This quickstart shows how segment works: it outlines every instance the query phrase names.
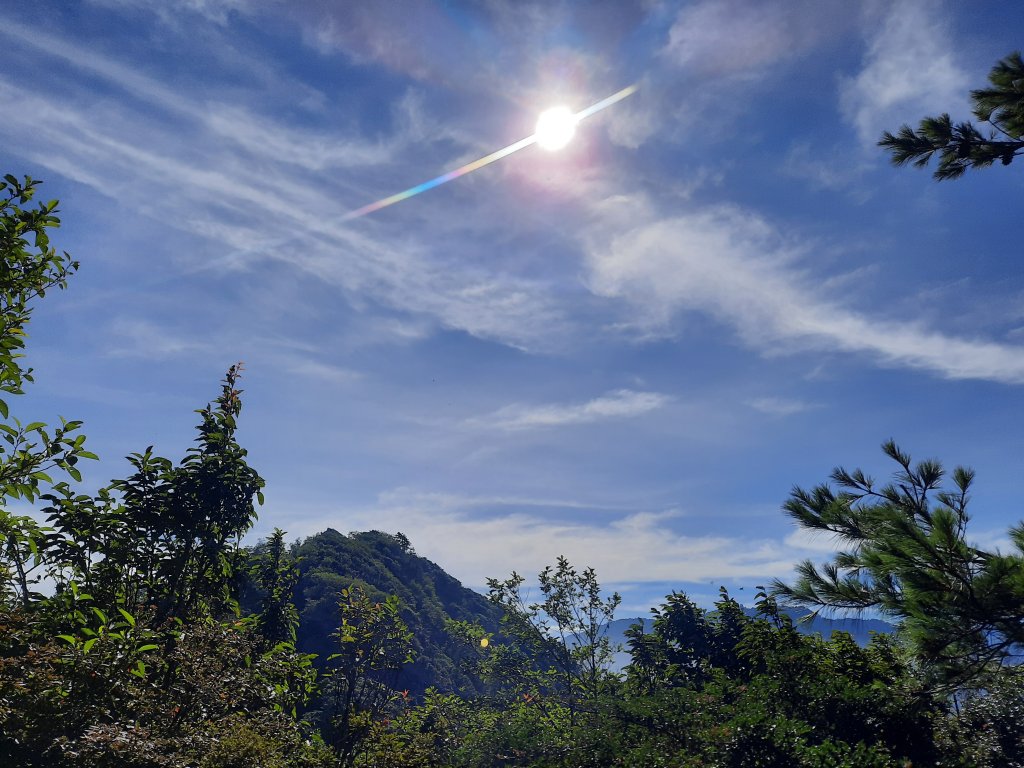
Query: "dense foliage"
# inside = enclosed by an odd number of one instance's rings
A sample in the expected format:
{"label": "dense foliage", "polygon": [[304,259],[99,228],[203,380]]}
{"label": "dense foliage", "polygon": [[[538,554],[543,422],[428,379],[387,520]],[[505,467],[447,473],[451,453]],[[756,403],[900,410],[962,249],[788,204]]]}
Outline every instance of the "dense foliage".
{"label": "dense foliage", "polygon": [[[0,403],[2,437],[0,539],[0,765],[24,766],[332,765],[331,752],[301,728],[294,715],[310,693],[313,680],[311,661],[286,642],[269,643],[270,614],[243,620],[237,612],[236,583],[249,564],[239,539],[253,524],[263,482],[234,438],[240,409],[239,365],[228,370],[218,399],[201,410],[195,446],[176,464],[147,450],[129,457],[134,473],[92,494],[77,492],[70,482],[80,483],[79,460],[97,458],[85,449],[78,422],[65,422],[50,432],[42,422],[21,423]],[[32,301],[54,287],[62,288],[78,264],[51,248],[47,231],[59,225],[56,200],[30,207],[39,183],[7,176],[0,186],[0,310],[3,314],[0,389],[17,396],[32,372],[22,366],[21,352]],[[14,515],[8,507],[13,500],[37,503],[34,515]],[[246,760],[256,745],[260,759]]]}
{"label": "dense foliage", "polygon": [[503,613],[481,595],[468,589],[432,562],[417,555],[406,537],[374,531],[344,535],[331,529],[303,541],[292,552],[301,563],[301,573],[295,593],[296,606],[299,612],[298,647],[304,652],[317,654],[319,665],[335,650],[329,635],[338,627],[338,597],[342,590],[355,585],[382,602],[391,594],[399,598],[401,617],[413,635],[412,646],[415,658],[402,672],[402,687],[419,696],[430,686],[446,692],[479,690],[480,681],[459,662],[465,652],[446,630],[448,621],[472,621],[494,632]]}
{"label": "dense foliage", "polygon": [[[938,462],[913,463],[891,442],[884,449],[900,466],[893,483],[880,487],[860,471],[835,470],[833,488],[795,489],[786,509],[801,526],[839,536],[849,547],[824,567],[806,563],[796,584],[776,584],[775,595],[818,609],[877,609],[902,621],[900,636],[877,635],[863,647],[842,631],[827,639],[802,633],[764,590],[753,615],[724,591],[712,611],[676,592],[626,635],[629,663],[620,670],[609,631],[620,597],[605,596],[593,569],[578,570],[563,557],[539,574],[535,600],[519,574],[490,582],[489,597],[474,594],[414,551],[404,534],[326,532],[289,547],[282,530],[249,549],[240,541],[255,521],[264,483],[234,438],[241,407],[240,366],[233,366],[213,403],[200,410],[195,445],[176,463],[147,449],[130,457],[132,474],[93,493],[81,492],[78,461],[92,458],[76,422],[23,424],[0,406],[0,766],[325,768],[329,766],[596,768],[600,766],[865,768],[1024,766],[1024,682],[1014,661],[1024,639],[1024,532],[1010,531],[1018,553],[987,552],[966,543],[968,493],[974,473],[957,468],[948,490]],[[51,247],[46,231],[58,225],[56,201],[30,207],[38,183],[8,176],[0,186],[0,388],[10,400],[32,378],[21,357],[32,301],[63,285],[78,265]],[[13,514],[14,503],[34,505],[32,514]]]}
{"label": "dense foliage", "polygon": [[876,609],[900,620],[905,635],[933,684],[949,690],[984,686],[1024,649],[1024,525],[1009,530],[1015,552],[986,551],[967,542],[969,492],[975,473],[959,466],[952,473],[953,488],[942,489],[945,473],[939,461],[924,461],[916,464],[890,440],[882,448],[899,466],[893,482],[880,487],[860,470],[835,469],[832,477],[840,491],[823,484],[810,491],[796,487],[784,508],[802,527],[831,535],[847,549],[821,568],[808,561],[799,566],[800,577],[794,585],[776,584],[776,593],[792,603],[818,609]]}

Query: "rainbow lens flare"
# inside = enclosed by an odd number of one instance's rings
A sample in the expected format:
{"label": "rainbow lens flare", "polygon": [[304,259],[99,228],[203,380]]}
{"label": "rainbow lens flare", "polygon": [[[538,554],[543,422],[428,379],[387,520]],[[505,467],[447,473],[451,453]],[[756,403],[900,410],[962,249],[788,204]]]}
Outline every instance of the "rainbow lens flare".
{"label": "rainbow lens flare", "polygon": [[[538,137],[536,133],[449,172],[390,196],[361,207],[344,215],[341,221],[348,221],[380,210],[424,192],[497,161],[538,142]],[[577,123],[626,98],[636,92],[637,85],[633,84],[590,106],[574,114]]]}

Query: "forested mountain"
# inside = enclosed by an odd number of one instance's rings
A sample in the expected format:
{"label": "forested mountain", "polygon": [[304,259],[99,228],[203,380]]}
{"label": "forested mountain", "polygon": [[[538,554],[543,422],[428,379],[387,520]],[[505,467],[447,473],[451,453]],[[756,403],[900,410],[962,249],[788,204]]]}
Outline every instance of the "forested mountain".
{"label": "forested mountain", "polygon": [[338,595],[343,588],[358,584],[373,598],[383,600],[389,595],[397,595],[401,604],[400,614],[413,635],[414,661],[402,669],[399,686],[419,695],[430,686],[442,691],[473,693],[479,690],[479,681],[460,664],[465,648],[453,640],[445,628],[445,621],[452,620],[476,623],[489,632],[497,632],[503,611],[482,595],[467,588],[434,563],[416,554],[408,539],[401,534],[392,535],[378,531],[360,532],[345,536],[332,528],[305,540],[293,548],[293,554],[299,560],[301,573],[295,593],[299,617],[298,650],[317,654],[317,665],[321,666],[338,645],[332,634],[338,630]]}

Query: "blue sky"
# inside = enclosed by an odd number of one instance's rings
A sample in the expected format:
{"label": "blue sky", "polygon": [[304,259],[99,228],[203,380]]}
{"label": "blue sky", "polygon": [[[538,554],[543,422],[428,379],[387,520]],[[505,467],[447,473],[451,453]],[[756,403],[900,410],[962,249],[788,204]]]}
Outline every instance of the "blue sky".
{"label": "blue sky", "polygon": [[[229,364],[245,361],[245,408],[240,438],[269,484],[257,534],[279,526],[300,537],[325,529],[403,531],[422,553],[473,587],[516,570],[531,575],[563,553],[624,593],[626,610],[641,610],[675,587],[706,601],[720,584],[748,589],[831,546],[799,535],[779,508],[793,485],[820,483],[837,463],[888,475],[879,444],[891,436],[915,456],[976,467],[973,539],[995,545],[1018,519],[1024,373],[1024,271],[1020,268],[1022,169],[1001,167],[938,185],[925,172],[893,169],[875,143],[882,131],[939,111],[967,118],[967,98],[997,59],[1022,46],[1024,21],[1017,3],[696,0],[692,2],[281,2],[273,0],[95,0],[73,3],[0,1],[0,43],[7,54],[0,78],[0,167],[44,179],[46,198],[61,198],[64,224],[58,243],[83,263],[68,292],[44,300],[32,322],[29,351],[38,381],[16,410],[31,419],[82,418],[100,462],[86,478],[93,486],[124,473],[123,455],[150,445],[177,458],[191,441],[195,409],[213,397]],[[346,221],[344,214],[529,136],[540,111],[562,103],[577,111],[635,82],[636,94],[582,122],[571,145],[556,153],[533,147],[372,215]]]}

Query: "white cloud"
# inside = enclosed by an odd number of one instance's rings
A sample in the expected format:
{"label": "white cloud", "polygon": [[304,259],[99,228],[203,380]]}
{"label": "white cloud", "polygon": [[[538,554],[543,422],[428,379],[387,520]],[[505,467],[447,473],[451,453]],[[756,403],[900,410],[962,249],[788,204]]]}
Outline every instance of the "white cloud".
{"label": "white cloud", "polygon": [[227,24],[232,13],[248,15],[254,11],[255,0],[160,0],[156,3],[152,0],[89,0],[93,4],[117,8],[135,8],[153,12],[165,23],[178,26],[192,14],[196,14],[208,20],[221,25]]}
{"label": "white cloud", "polygon": [[470,495],[424,491],[411,488],[401,487],[380,493],[377,502],[386,507],[417,507],[461,513],[490,508],[542,508],[551,509],[605,511],[628,511],[628,507],[614,506],[601,502],[582,501],[577,499],[532,497],[512,495]]}
{"label": "white cloud", "polygon": [[637,83],[637,91],[630,99],[627,109],[612,109],[604,118],[609,139],[615,144],[629,149],[635,150],[658,131],[667,118],[657,91],[653,89],[649,78],[644,78]]}
{"label": "white cloud", "polygon": [[791,548],[781,541],[768,538],[729,536],[688,536],[677,531],[679,512],[634,512],[609,519],[604,514],[598,521],[582,515],[577,519],[557,520],[530,512],[479,515],[463,498],[453,505],[432,501],[431,495],[402,494],[381,496],[377,504],[361,509],[331,510],[329,514],[296,518],[293,511],[289,513],[289,535],[311,535],[343,519],[350,530],[402,531],[411,539],[417,553],[432,560],[467,585],[481,588],[488,578],[504,578],[514,570],[525,575],[535,574],[563,554],[577,567],[594,567],[604,587],[614,590],[616,583],[677,582],[788,577],[794,563],[808,554],[807,550]]}
{"label": "white cloud", "polygon": [[[755,78],[763,77],[768,67],[805,51],[836,27],[842,8],[840,3],[817,0],[780,4],[756,0],[706,0],[686,5],[679,13],[669,32],[669,41],[662,53],[677,65],[714,75],[736,75]],[[829,16],[830,24],[821,23]]]}
{"label": "white cloud", "polygon": [[838,148],[826,151],[816,148],[805,142],[798,142],[792,146],[783,163],[783,171],[793,177],[807,181],[813,189],[834,191],[847,193],[856,203],[864,203],[871,195],[870,189],[864,182],[864,174],[871,166],[861,158],[852,158],[850,152],[844,148]]}
{"label": "white cloud", "polygon": [[817,404],[798,400],[773,397],[760,397],[747,402],[749,406],[765,414],[783,417],[821,407]]}
{"label": "white cloud", "polygon": [[336,135],[281,125],[263,116],[254,115],[251,111],[235,106],[212,105],[206,115],[205,121],[209,129],[218,136],[228,139],[239,147],[256,156],[270,158],[313,171],[384,163],[393,155],[397,148],[384,142],[371,143],[358,140],[339,140]]}
{"label": "white cloud", "polygon": [[832,534],[798,527],[784,539],[784,543],[788,546],[805,553],[805,557],[817,560],[828,559],[843,548],[843,542],[836,536]]}
{"label": "white cloud", "polygon": [[998,551],[1003,554],[1017,554],[1017,549],[1008,535],[1007,529],[987,529],[968,532],[967,538],[970,545],[988,551]]}
{"label": "white cloud", "polygon": [[508,405],[485,417],[466,422],[474,426],[483,426],[511,431],[592,423],[609,419],[634,417],[661,408],[671,400],[667,395],[651,392],[640,392],[621,388],[583,403],[571,404],[544,404],[540,405],[518,404]]}
{"label": "white cloud", "polygon": [[117,341],[106,353],[114,357],[130,357],[159,360],[184,354],[194,354],[208,352],[213,348],[207,341],[201,341],[183,336],[145,320],[122,318],[114,319],[111,329]]}
{"label": "white cloud", "polygon": [[[796,265],[800,250],[780,236],[768,223],[747,211],[725,206],[688,214],[592,236],[590,243],[590,286],[599,295],[627,299],[651,324],[667,324],[678,311],[703,311],[732,326],[746,343],[763,351],[825,350],[867,353],[887,365],[928,370],[950,379],[980,379],[1013,384],[1024,384],[1024,347],[983,340],[948,336],[917,323],[876,320],[823,293],[822,284]],[[608,220],[622,221],[614,212],[620,209],[637,213],[644,205],[609,201]]]}
{"label": "white cloud", "polygon": [[[201,101],[193,102],[132,73],[114,61],[89,52],[83,67],[176,114],[174,120],[129,108],[103,110],[75,99],[32,93],[0,78],[0,107],[7,116],[10,134],[19,138],[10,149],[91,186],[192,235],[202,235],[219,254],[212,260],[204,251],[187,251],[198,268],[240,268],[267,259],[280,260],[337,288],[351,301],[369,302],[434,320],[434,324],[524,349],[560,346],[567,320],[555,297],[544,283],[504,272],[495,273],[459,229],[479,226],[477,221],[451,216],[444,236],[465,246],[437,251],[402,227],[383,230],[373,222],[343,223],[341,213],[366,201],[367,191],[340,173],[297,177],[290,165],[317,165],[316,147],[279,155],[279,149],[300,138],[260,115],[222,108],[212,118]],[[344,166],[343,153],[354,146],[351,164],[371,161],[360,143],[338,139],[326,147],[325,163]],[[33,47],[60,50],[60,40],[34,35],[29,38]],[[239,136],[231,136],[230,123],[251,123]],[[406,140],[397,135],[390,140],[397,146]],[[224,244],[237,248],[225,253]]]}
{"label": "white cloud", "polygon": [[317,379],[330,384],[347,384],[359,379],[363,375],[358,371],[324,363],[311,359],[289,361],[287,368],[289,372],[299,377]]}
{"label": "white cloud", "polygon": [[955,48],[947,25],[937,14],[941,7],[938,3],[914,0],[877,6],[885,10],[881,22],[870,37],[862,71],[841,84],[841,108],[845,117],[856,129],[863,143],[873,146],[884,130],[893,131],[906,121],[914,124],[925,115],[947,112],[965,114],[969,83],[967,76],[957,63],[954,54]]}

